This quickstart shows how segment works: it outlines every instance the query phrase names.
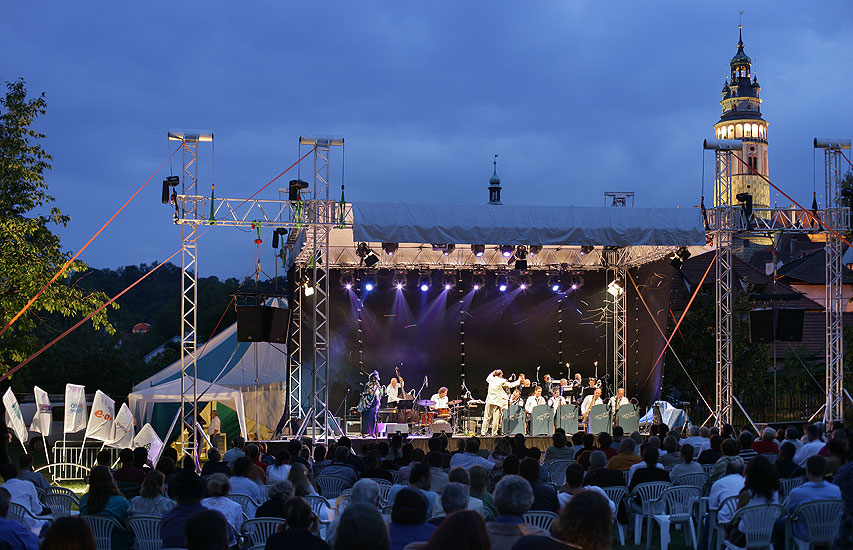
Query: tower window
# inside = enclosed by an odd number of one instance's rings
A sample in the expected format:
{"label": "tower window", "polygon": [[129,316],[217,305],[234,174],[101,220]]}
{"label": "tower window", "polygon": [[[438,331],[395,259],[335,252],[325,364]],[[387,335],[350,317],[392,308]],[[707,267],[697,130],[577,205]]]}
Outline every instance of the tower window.
{"label": "tower window", "polygon": [[748,124],[746,124],[744,128],[744,137],[752,137],[751,128],[752,127]]}
{"label": "tower window", "polygon": [[728,128],[728,138],[730,139],[734,139],[735,129],[734,125],[729,125]]}
{"label": "tower window", "polygon": [[749,156],[751,157],[748,157],[748,164],[751,169],[757,172],[757,158],[753,156]]}
{"label": "tower window", "polygon": [[758,137],[759,135],[759,128],[757,124],[752,124],[752,133],[754,137]]}
{"label": "tower window", "polygon": [[742,124],[737,124],[735,128],[735,138],[738,139],[743,137],[743,128]]}

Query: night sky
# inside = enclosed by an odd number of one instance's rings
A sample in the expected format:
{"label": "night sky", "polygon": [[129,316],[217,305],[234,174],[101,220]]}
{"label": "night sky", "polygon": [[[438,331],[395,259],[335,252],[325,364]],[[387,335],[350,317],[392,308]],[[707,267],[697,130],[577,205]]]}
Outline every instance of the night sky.
{"label": "night sky", "polygon": [[[485,203],[493,155],[497,153],[505,204],[603,205],[604,190],[636,191],[636,206],[693,206],[699,203],[702,139],[713,137],[723,79],[736,49],[739,11],[743,8],[744,42],[762,87],[762,114],[769,123],[770,178],[804,204],[810,204],[813,181],[813,137],[853,137],[850,91],[853,72],[853,16],[849,0],[808,4],[796,2],[480,2],[420,2],[55,3],[37,8],[26,2],[6,2],[0,22],[0,80],[26,79],[31,94],[45,92],[49,108],[37,127],[48,135],[43,145],[55,159],[47,180],[59,207],[74,219],[62,233],[65,248],[75,252],[167,158],[166,131],[176,127],[214,130],[216,196],[247,197],[296,160],[299,134],[340,134],[346,138],[345,179],[348,200]],[[180,246],[180,230],[171,223],[171,211],[160,203],[160,182],[169,172],[169,163],[81,257],[95,268],[161,261]],[[200,275],[242,276],[254,269],[254,234],[218,227],[201,238]],[[203,193],[210,193],[211,148],[202,146]],[[261,259],[266,273],[273,273],[272,251],[265,241]],[[276,198],[276,183],[261,196]]]}

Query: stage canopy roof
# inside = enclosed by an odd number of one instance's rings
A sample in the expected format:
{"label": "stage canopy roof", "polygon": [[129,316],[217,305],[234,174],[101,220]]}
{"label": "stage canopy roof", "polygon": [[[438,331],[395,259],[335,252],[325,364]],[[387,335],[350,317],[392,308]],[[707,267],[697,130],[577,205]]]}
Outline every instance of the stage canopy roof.
{"label": "stage canopy roof", "polygon": [[[707,242],[699,208],[664,208],[431,204],[354,202],[348,216],[352,229],[332,229],[330,237],[330,264],[334,267],[359,267],[362,259],[356,254],[357,243],[366,242],[380,259],[374,268],[416,268],[424,267],[450,269],[481,268],[506,269],[509,262],[498,250],[500,245],[541,246],[542,250],[528,256],[528,269],[543,269],[563,267],[592,269],[615,264],[631,267],[660,259],[677,247],[704,248]],[[311,231],[304,233],[297,246],[302,245],[296,261],[303,265],[310,261]],[[394,254],[386,254],[381,247],[382,243],[394,243],[398,246]],[[456,247],[447,255],[432,244],[452,244]],[[470,246],[475,244],[486,246],[486,252],[476,257]],[[604,259],[604,248],[612,253]],[[515,255],[508,260],[514,263]]]}

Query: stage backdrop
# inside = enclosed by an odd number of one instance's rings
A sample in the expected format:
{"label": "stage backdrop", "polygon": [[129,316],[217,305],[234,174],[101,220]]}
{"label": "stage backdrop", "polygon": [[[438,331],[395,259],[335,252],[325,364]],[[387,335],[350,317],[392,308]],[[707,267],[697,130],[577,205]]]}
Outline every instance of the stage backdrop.
{"label": "stage backdrop", "polygon": [[[485,399],[486,377],[494,368],[501,368],[506,375],[523,372],[533,380],[547,373],[558,379],[579,372],[585,377],[595,375],[597,360],[599,377],[611,372],[612,359],[607,343],[612,336],[612,320],[606,307],[608,281],[604,271],[581,272],[583,283],[578,289],[558,294],[551,290],[546,272],[531,272],[532,288],[518,289],[519,280],[511,276],[507,292],[498,291],[494,273],[485,273],[485,287],[473,293],[471,272],[463,272],[456,287],[448,291],[443,288],[442,273],[433,271],[431,290],[422,293],[417,287],[419,273],[408,271],[408,283],[404,291],[393,288],[391,272],[377,272],[377,287],[369,293],[363,290],[364,275],[351,291],[337,284],[341,273],[333,270],[331,298],[330,408],[337,412],[348,389],[348,406],[355,406],[364,376],[359,373],[359,350],[361,346],[364,372],[378,370],[383,384],[387,384],[398,366],[408,389],[418,391],[429,378],[420,398],[427,399],[442,386],[448,386],[452,400],[459,397],[462,378],[461,321],[464,317],[465,380],[474,397]],[[628,295],[628,396],[638,396],[644,405],[658,396],[661,365],[652,374],[651,365],[664,343],[628,281],[624,282]],[[631,272],[662,327],[666,327],[672,268],[665,261]],[[562,364],[559,360],[558,319],[562,317]],[[572,278],[564,273],[563,288],[567,290]],[[359,346],[359,315],[361,319],[362,342]]]}

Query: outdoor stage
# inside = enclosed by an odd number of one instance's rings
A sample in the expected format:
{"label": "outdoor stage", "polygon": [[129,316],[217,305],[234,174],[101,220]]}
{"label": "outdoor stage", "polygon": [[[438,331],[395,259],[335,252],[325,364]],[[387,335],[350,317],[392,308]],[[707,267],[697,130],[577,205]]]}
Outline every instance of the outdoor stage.
{"label": "outdoor stage", "polygon": [[[526,436],[525,440],[528,447],[536,447],[543,451],[552,444],[552,436]],[[350,437],[355,451],[360,452],[362,446],[389,441],[387,437]],[[410,444],[429,453],[428,445],[429,436],[413,435],[405,437],[404,442]],[[481,443],[480,448],[491,451],[495,446],[498,440],[504,436],[477,436]],[[288,440],[278,440],[274,441],[265,441],[268,447],[268,453],[274,456],[281,450],[285,450]],[[456,450],[456,441],[467,439],[471,436],[454,435],[449,437],[448,450],[452,452]]]}

